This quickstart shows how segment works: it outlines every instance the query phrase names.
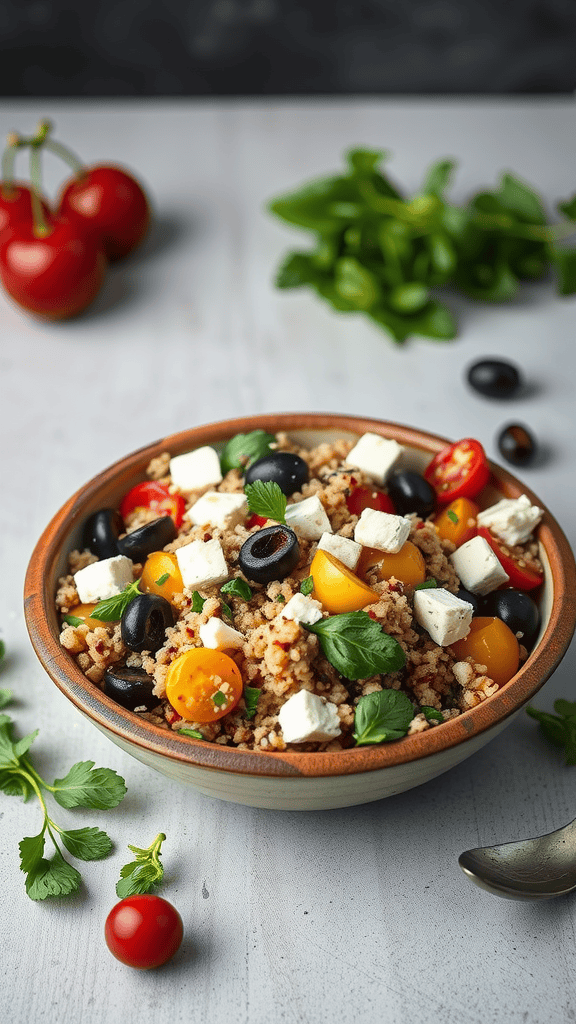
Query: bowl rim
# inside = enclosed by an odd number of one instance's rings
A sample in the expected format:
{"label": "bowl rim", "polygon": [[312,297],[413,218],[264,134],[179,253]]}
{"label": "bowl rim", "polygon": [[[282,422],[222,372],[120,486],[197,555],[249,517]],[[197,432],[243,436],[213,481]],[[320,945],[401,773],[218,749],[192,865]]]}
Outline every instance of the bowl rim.
{"label": "bowl rim", "polygon": [[361,434],[371,431],[432,455],[452,443],[448,438],[389,421],[347,414],[293,412],[275,413],[217,421],[175,433],[144,446],[118,460],[81,486],[52,517],[33,550],[26,574],[24,592],[25,619],[32,646],[43,667],[61,692],[99,728],[114,735],[118,742],[192,767],[251,776],[290,777],[325,777],[374,771],[422,759],[453,747],[489,729],[515,713],[534,696],[562,660],[576,627],[576,603],[565,599],[576,592],[576,563],[566,536],[543,502],[526,486],[504,468],[489,461],[494,482],[501,493],[513,497],[524,493],[545,512],[537,536],[547,555],[554,585],[550,618],[540,642],[512,680],[486,701],[437,727],[382,745],[354,747],[341,751],[307,752],[290,751],[276,752],[246,750],[187,737],[148,722],[117,704],[86,678],[72,656],[59,643],[52,582],[56,565],[70,531],[89,513],[85,509],[104,488],[125,480],[124,494],[132,477],[143,479],[149,460],[168,450],[173,454],[225,440],[236,434],[262,428],[270,433],[327,429]]}

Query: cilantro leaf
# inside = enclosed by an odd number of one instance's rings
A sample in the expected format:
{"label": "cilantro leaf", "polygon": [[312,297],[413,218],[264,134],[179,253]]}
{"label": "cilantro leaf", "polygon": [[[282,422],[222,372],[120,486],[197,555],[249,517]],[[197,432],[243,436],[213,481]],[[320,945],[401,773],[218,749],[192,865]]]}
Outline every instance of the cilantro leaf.
{"label": "cilantro leaf", "polygon": [[4,770],[0,769],[0,790],[7,795],[16,796],[21,796],[26,803],[34,793],[33,788],[25,775],[22,774],[19,769],[13,770]]}
{"label": "cilantro leaf", "polygon": [[246,601],[250,601],[253,595],[250,587],[247,582],[240,577],[236,577],[223,585],[221,588],[221,593],[223,593],[239,597]]}
{"label": "cilantro leaf", "polygon": [[285,523],[285,515],[287,503],[287,499],[278,484],[273,481],[264,481],[259,480],[245,486],[245,493],[248,501],[249,509],[252,513],[274,520],[279,523]]}
{"label": "cilantro leaf", "polygon": [[19,844],[21,870],[27,873],[35,867],[43,857],[45,842],[45,826],[38,835],[30,837],[23,838]]}
{"label": "cilantro leaf", "polygon": [[143,849],[129,844],[128,848],[135,854],[135,860],[121,867],[120,878],[116,886],[116,893],[122,899],[132,895],[147,893],[163,879],[164,869],[160,861],[161,847],[166,838],[165,833],[160,833],[148,848]]}
{"label": "cilantro leaf", "polygon": [[251,719],[255,716],[258,702],[261,692],[260,688],[245,686],[243,692],[246,709],[244,715],[245,719]]}
{"label": "cilantro leaf", "polygon": [[393,672],[402,668],[407,660],[400,643],[384,632],[381,626],[364,611],[358,611],[328,617],[313,624],[303,624],[307,630],[317,635],[323,652],[328,661],[345,677],[353,680],[367,678],[375,674]]}
{"label": "cilantro leaf", "polygon": [[58,803],[65,808],[70,808],[78,806],[101,809],[111,808],[117,806],[123,798],[126,792],[126,787],[124,781],[114,770],[106,768],[94,768],[94,761],[85,761],[74,764],[64,779],[56,779],[50,789]]}
{"label": "cilantro leaf", "polygon": [[560,699],[555,701],[554,708],[558,714],[556,715],[528,706],[526,710],[528,714],[539,722],[542,731],[549,742],[558,747],[564,748],[566,765],[576,765],[576,703]]}
{"label": "cilantro leaf", "polygon": [[302,581],[300,588],[300,592],[305,596],[309,596],[312,592],[314,588],[314,580],[311,575]]}
{"label": "cilantro leaf", "polygon": [[105,622],[112,622],[119,621],[129,603],[137,596],[141,593],[139,589],[139,580],[136,580],[132,583],[127,585],[120,594],[104,600],[97,604],[92,613],[92,617]]}
{"label": "cilantro leaf", "polygon": [[40,901],[50,897],[56,897],[68,895],[78,891],[81,883],[81,874],[64,859],[57,849],[50,859],[40,858],[28,871],[25,884],[27,894],[32,900]]}
{"label": "cilantro leaf", "polygon": [[385,689],[361,697],[358,703],[355,714],[353,735],[357,745],[373,744],[397,739],[406,735],[409,725],[414,715],[414,708],[406,694],[401,691],[390,689]]}
{"label": "cilantro leaf", "polygon": [[10,689],[4,688],[0,688],[0,709],[6,707],[13,699],[13,693]]}
{"label": "cilantro leaf", "polygon": [[197,613],[201,613],[203,609],[206,599],[202,597],[198,591],[194,591],[192,595],[192,611]]}
{"label": "cilantro leaf", "polygon": [[258,429],[245,434],[239,434],[228,441],[223,450],[220,459],[221,471],[224,476],[231,469],[236,468],[243,471],[254,462],[268,454],[271,450],[270,446],[276,441],[275,436]]}
{"label": "cilantro leaf", "polygon": [[107,833],[95,827],[86,827],[81,829],[71,830],[60,830],[60,836],[64,845],[73,856],[85,861],[96,860],[106,857],[112,851],[112,843]]}

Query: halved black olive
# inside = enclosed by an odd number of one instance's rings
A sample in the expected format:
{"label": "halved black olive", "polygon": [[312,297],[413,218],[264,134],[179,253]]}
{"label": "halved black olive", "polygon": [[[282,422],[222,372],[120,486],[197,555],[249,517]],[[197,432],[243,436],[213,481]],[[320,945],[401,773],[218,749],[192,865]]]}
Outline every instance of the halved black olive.
{"label": "halved black olive", "polygon": [[274,452],[254,462],[247,470],[245,476],[245,483],[252,484],[257,480],[276,482],[285,495],[290,496],[295,492],[301,491],[302,487],[309,479],[309,469],[307,463],[298,455],[286,452]]}
{"label": "halved black olive", "polygon": [[97,511],[91,515],[84,525],[83,538],[83,545],[95,554],[101,559],[106,559],[118,555],[118,536],[124,529],[123,519],[117,510],[110,508],[105,508]]}
{"label": "halved black olive", "polygon": [[533,646],[540,626],[540,613],[537,605],[527,592],[511,588],[493,591],[482,600],[482,614],[495,616],[505,622],[514,634],[522,632],[521,642],[529,649]]}
{"label": "halved black olive", "polygon": [[284,524],[265,528],[250,536],[241,547],[239,554],[239,566],[246,577],[258,583],[264,584],[285,578],[297,565],[300,555],[300,549],[296,534]]}
{"label": "halved black olive", "polygon": [[394,472],[387,480],[387,490],[398,515],[404,515],[415,513],[424,519],[435,509],[435,491],[425,478],[416,472],[407,470]]}
{"label": "halved black olive", "polygon": [[131,710],[138,708],[143,708],[148,711],[159,704],[161,700],[152,694],[154,679],[142,669],[123,666],[108,669],[104,677],[104,693],[126,709]]}
{"label": "halved black olive", "polygon": [[147,651],[154,653],[164,644],[166,629],[173,626],[174,622],[172,608],[169,602],[159,595],[147,594],[138,594],[128,605],[121,618],[121,635],[123,643],[132,651],[138,652]]}
{"label": "halved black olive", "polygon": [[175,539],[177,531],[174,521],[171,516],[163,516],[133,531],[118,541],[118,553],[126,556],[137,562],[144,561],[146,557],[154,551],[158,551]]}

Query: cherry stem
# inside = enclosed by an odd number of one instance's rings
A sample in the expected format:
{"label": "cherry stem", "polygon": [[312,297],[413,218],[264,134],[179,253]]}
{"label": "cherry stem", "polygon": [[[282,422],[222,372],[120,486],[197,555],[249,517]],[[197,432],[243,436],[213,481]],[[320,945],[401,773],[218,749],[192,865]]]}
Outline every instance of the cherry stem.
{"label": "cherry stem", "polygon": [[50,230],[45,217],[41,197],[41,143],[35,145],[31,143],[30,155],[31,202],[33,221],[33,233],[38,237],[43,237],[48,234]]}
{"label": "cherry stem", "polygon": [[83,175],[85,171],[84,163],[67,147],[60,143],[48,137],[45,144],[45,147],[69,165],[75,175],[79,177]]}

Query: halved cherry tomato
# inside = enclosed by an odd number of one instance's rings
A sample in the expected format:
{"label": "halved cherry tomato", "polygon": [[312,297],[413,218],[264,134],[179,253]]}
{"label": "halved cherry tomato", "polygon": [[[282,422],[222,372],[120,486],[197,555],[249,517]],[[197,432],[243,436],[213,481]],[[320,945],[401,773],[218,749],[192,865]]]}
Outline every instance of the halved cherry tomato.
{"label": "halved cherry tomato", "polygon": [[310,574],[314,581],[313,597],[321,602],[324,608],[328,611],[336,614],[356,611],[379,600],[379,595],[373,590],[345,565],[330,553],[322,549],[318,549],[312,561],[310,568]]}
{"label": "halved cherry tomato", "polygon": [[161,551],[157,551],[150,554],[147,558],[140,579],[140,585],[142,592],[159,595],[172,603],[175,594],[181,594],[184,589],[182,578],[176,556],[172,553]]}
{"label": "halved cherry tomato", "polygon": [[426,580],[426,570],[424,558],[418,547],[410,541],[406,541],[400,551],[395,554],[388,553],[374,548],[363,548],[357,568],[359,575],[363,575],[368,569],[375,565],[379,564],[379,574],[381,579],[387,580],[393,577],[407,586],[414,586]]}
{"label": "halved cherry tomato", "polygon": [[438,501],[443,504],[449,503],[457,497],[474,498],[487,483],[490,476],[490,472],[482,445],[476,439],[466,438],[440,451],[432,460],[424,472],[424,476],[435,489]]}
{"label": "halved cherry tomato", "polygon": [[544,577],[542,573],[516,558],[503,548],[486,527],[479,527],[477,533],[488,542],[509,577],[508,586],[527,591],[533,589],[542,584]]}
{"label": "halved cherry tomato", "polygon": [[372,486],[366,485],[358,485],[351,491],[346,500],[348,510],[351,514],[359,516],[367,508],[385,512],[391,514],[395,514],[395,508],[389,496],[382,491]]}
{"label": "halved cherry tomato", "polygon": [[479,510],[478,506],[468,498],[460,497],[451,502],[434,520],[435,527],[441,539],[450,541],[458,547],[475,536],[477,531],[476,520]]}
{"label": "halved cherry tomato", "polygon": [[457,659],[464,660],[471,656],[475,662],[487,667],[486,674],[501,687],[516,674],[519,664],[519,646],[517,638],[503,621],[494,617],[483,617],[479,616],[472,619],[469,633],[466,637],[450,645]]}
{"label": "halved cherry tomato", "polygon": [[171,515],[177,528],[181,525],[185,508],[185,500],[180,494],[170,494],[168,486],[157,481],[145,481],[132,488],[124,497],[121,502],[119,511],[124,521],[136,508],[148,508],[160,515]]}
{"label": "halved cherry tomato", "polygon": [[194,648],[177,657],[169,667],[166,679],[166,694],[171,705],[185,720],[203,723],[214,722],[230,712],[240,700],[243,690],[242,678],[236,663],[227,655],[217,650],[206,648]]}
{"label": "halved cherry tomato", "polygon": [[96,603],[92,603],[90,604],[80,604],[74,607],[70,610],[69,615],[83,620],[83,623],[89,626],[91,630],[101,626],[105,627],[109,624],[102,620],[93,617],[92,614],[96,607]]}

